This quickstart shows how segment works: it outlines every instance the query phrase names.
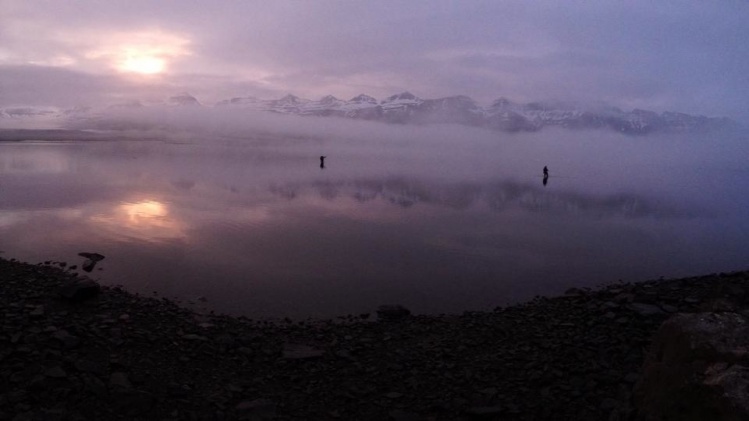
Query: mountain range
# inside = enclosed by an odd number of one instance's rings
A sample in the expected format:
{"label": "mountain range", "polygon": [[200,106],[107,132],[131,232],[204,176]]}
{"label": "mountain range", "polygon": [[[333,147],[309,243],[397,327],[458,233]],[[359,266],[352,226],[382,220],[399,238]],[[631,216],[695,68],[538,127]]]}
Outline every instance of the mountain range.
{"label": "mountain range", "polygon": [[[573,129],[608,129],[627,134],[638,135],[653,133],[680,133],[703,132],[735,128],[738,124],[728,118],[698,116],[675,112],[657,112],[639,109],[624,111],[616,107],[606,106],[587,107],[566,103],[533,102],[522,104],[501,97],[484,108],[468,96],[454,96],[435,99],[423,99],[405,91],[380,101],[364,93],[348,100],[342,100],[330,95],[315,101],[290,95],[270,100],[253,97],[237,97],[221,101],[213,105],[214,110],[235,109],[307,116],[348,118],[402,124],[457,124],[478,127],[507,132],[532,132],[548,127],[559,127]],[[0,109],[0,118],[31,118],[35,117],[84,119],[98,115],[101,111],[81,107],[67,110],[58,110],[48,107],[13,107]],[[192,95],[184,93],[169,98],[161,105],[175,107],[205,107]],[[149,107],[136,101],[108,107],[111,109],[132,109]]]}

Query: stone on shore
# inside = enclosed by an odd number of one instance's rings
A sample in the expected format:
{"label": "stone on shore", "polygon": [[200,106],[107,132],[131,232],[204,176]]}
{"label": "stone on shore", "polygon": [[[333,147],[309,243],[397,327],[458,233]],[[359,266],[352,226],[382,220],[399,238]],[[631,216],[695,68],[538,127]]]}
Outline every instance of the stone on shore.
{"label": "stone on shore", "polygon": [[402,320],[408,318],[411,314],[410,310],[400,305],[380,305],[377,310],[378,317],[380,320],[393,321]]}
{"label": "stone on shore", "polygon": [[324,351],[307,345],[301,344],[293,344],[289,343],[284,345],[283,352],[283,358],[293,360],[313,359],[322,357],[324,355]]}
{"label": "stone on shore", "polygon": [[58,294],[69,301],[75,303],[79,303],[88,300],[97,296],[101,289],[99,284],[92,280],[88,279],[79,279],[65,284],[58,289]]}
{"label": "stone on shore", "polygon": [[271,400],[261,398],[250,401],[243,401],[236,405],[235,410],[237,411],[238,419],[243,420],[270,420],[276,418],[276,406]]}
{"label": "stone on shore", "polygon": [[713,313],[677,314],[663,324],[657,332],[645,361],[641,378],[635,388],[634,394],[639,420],[726,420],[730,421],[749,420],[749,319],[741,314],[727,312]]}
{"label": "stone on shore", "polygon": [[84,271],[89,272],[93,270],[97,263],[105,258],[104,256],[98,253],[82,252],[78,255],[87,259],[82,265],[81,267]]}

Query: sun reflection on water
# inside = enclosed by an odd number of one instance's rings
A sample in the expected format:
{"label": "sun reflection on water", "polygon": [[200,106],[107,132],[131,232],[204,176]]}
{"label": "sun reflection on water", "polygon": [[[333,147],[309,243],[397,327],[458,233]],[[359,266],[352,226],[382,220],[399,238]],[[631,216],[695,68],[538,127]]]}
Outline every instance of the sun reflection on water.
{"label": "sun reflection on water", "polygon": [[171,239],[187,239],[186,224],[174,216],[166,203],[151,199],[121,203],[110,213],[92,217],[92,221],[103,227],[122,235],[148,241],[155,241]]}
{"label": "sun reflection on water", "polygon": [[143,223],[142,219],[147,218],[166,218],[168,215],[168,210],[166,204],[153,200],[146,200],[140,202],[120,204],[121,209],[128,215],[130,222],[138,224]]}

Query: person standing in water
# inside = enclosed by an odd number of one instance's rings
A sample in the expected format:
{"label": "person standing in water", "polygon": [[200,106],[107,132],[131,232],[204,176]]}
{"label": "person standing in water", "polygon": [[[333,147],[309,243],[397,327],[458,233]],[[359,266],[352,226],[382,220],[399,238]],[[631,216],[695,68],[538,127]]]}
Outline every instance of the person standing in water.
{"label": "person standing in water", "polygon": [[326,157],[324,156],[320,156],[320,168],[322,169],[326,168],[325,167],[324,161]]}

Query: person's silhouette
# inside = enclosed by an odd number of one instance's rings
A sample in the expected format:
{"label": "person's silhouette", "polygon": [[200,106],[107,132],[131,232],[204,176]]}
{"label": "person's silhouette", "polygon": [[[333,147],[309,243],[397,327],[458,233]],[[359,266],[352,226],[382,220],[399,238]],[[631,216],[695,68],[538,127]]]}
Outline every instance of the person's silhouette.
{"label": "person's silhouette", "polygon": [[544,165],[543,172],[544,177],[548,177],[549,173],[548,170],[549,169],[545,166]]}
{"label": "person's silhouette", "polygon": [[324,161],[326,157],[324,156],[320,156],[320,168],[323,169],[325,168],[325,164]]}

